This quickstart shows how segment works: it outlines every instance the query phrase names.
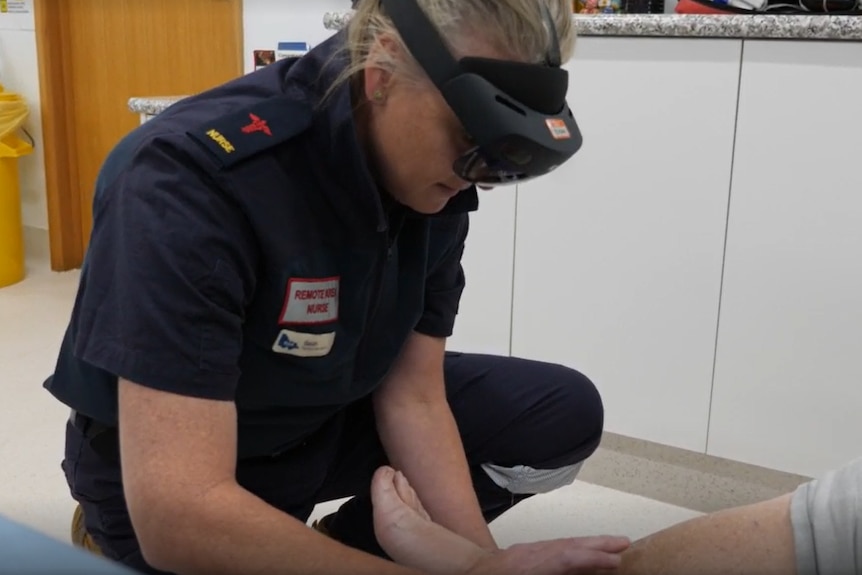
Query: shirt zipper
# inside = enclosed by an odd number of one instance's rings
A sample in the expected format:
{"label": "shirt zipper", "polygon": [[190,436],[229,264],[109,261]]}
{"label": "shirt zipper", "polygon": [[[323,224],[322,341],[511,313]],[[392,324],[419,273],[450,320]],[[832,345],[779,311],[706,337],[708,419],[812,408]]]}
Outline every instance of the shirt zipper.
{"label": "shirt zipper", "polygon": [[387,229],[381,233],[383,240],[383,247],[378,265],[378,270],[373,295],[373,302],[366,319],[364,333],[357,354],[354,375],[358,367],[362,365],[369,336],[372,335],[383,294],[383,283],[387,272],[393,249],[392,247],[393,243],[389,236],[389,230]]}

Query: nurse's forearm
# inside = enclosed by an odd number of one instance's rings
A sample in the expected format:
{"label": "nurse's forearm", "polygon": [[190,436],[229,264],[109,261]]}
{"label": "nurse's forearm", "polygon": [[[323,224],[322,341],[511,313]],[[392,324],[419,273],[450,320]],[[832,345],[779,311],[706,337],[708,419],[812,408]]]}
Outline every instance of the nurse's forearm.
{"label": "nurse's forearm", "polygon": [[[182,575],[264,573],[276,575],[384,575],[423,575],[420,571],[396,564],[348,547],[318,533],[292,517],[280,511],[233,483],[227,483],[209,490],[205,497],[185,501],[184,513],[172,521],[166,517],[163,544],[157,552],[145,550],[145,557],[157,568]],[[172,509],[183,508],[184,503],[178,500]]]}
{"label": "nurse's forearm", "polygon": [[456,423],[445,397],[442,393],[441,400],[422,401],[405,398],[378,398],[375,404],[379,434],[392,466],[403,472],[414,488],[427,511],[434,521],[488,549],[497,549],[496,544],[481,513]]}

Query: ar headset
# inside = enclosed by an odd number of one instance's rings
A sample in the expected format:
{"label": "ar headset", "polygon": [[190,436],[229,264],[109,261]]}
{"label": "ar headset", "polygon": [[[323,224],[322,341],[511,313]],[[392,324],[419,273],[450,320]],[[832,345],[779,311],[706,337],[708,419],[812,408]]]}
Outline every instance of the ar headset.
{"label": "ar headset", "polygon": [[540,2],[543,18],[551,38],[551,48],[544,63],[535,64],[474,57],[465,57],[456,61],[434,26],[415,0],[380,0],[410,52],[434,83],[476,144],[474,148],[455,161],[453,171],[464,180],[482,186],[491,186],[522,182],[542,176],[554,170],[573,156],[582,145],[582,136],[566,100],[568,73],[562,68],[559,41],[551,14],[544,2]]}

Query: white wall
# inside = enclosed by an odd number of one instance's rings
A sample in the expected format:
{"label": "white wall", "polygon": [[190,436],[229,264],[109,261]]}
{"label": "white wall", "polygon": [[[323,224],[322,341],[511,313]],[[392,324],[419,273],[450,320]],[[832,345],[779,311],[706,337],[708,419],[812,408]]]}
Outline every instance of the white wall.
{"label": "white wall", "polygon": [[47,200],[46,202],[42,132],[39,91],[39,80],[35,33],[35,25],[32,10],[25,14],[10,14],[0,13],[0,80],[6,91],[23,95],[30,106],[30,115],[24,126],[36,142],[35,153],[21,160],[19,165],[21,174],[22,213],[24,225],[47,230]]}
{"label": "white wall", "polygon": [[253,70],[252,54],[254,50],[275,50],[279,42],[307,42],[313,47],[331,36],[335,32],[324,29],[322,16],[329,11],[341,12],[348,11],[351,5],[351,0],[244,0],[245,72]]}

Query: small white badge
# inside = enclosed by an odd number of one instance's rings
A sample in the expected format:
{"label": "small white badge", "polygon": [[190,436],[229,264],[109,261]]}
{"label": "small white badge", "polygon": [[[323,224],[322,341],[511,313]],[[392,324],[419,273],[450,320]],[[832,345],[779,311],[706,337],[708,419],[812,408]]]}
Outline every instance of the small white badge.
{"label": "small white badge", "polygon": [[571,133],[563,119],[555,118],[545,120],[552,137],[556,140],[565,140],[571,138]]}
{"label": "small white badge", "polygon": [[280,325],[307,325],[331,323],[338,320],[339,289],[340,277],[317,279],[307,279],[293,278],[288,281],[285,300],[280,319]]}
{"label": "small white badge", "polygon": [[321,357],[329,354],[333,347],[335,336],[335,332],[320,334],[310,334],[287,330],[282,330],[279,334],[273,346],[273,351],[280,354],[289,355],[300,357]]}

